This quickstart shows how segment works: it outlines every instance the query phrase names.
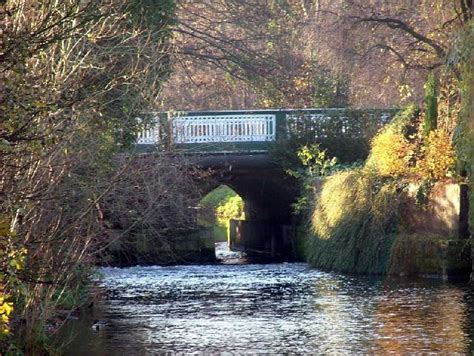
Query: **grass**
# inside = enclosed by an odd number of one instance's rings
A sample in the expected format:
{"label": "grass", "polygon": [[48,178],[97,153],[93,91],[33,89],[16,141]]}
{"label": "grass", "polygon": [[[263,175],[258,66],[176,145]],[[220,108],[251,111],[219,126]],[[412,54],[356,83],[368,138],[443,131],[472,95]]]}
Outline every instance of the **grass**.
{"label": "grass", "polygon": [[305,241],[305,257],[310,264],[322,268],[349,272],[369,274],[383,274],[388,270],[390,259],[390,253],[394,240],[398,218],[399,190],[397,184],[391,179],[385,179],[378,177],[363,169],[356,169],[337,173],[325,179],[317,193],[310,223],[311,230]]}

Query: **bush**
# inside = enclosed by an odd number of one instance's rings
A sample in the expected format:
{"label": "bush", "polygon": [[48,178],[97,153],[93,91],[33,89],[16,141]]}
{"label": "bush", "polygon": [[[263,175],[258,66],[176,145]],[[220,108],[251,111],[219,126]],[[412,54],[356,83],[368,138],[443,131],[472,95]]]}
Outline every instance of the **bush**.
{"label": "bush", "polygon": [[442,130],[435,130],[430,132],[422,148],[422,152],[423,156],[422,159],[418,160],[416,169],[418,174],[425,179],[431,179],[438,180],[444,178],[449,175],[454,168],[455,159],[454,150],[451,144],[451,140],[447,133]]}
{"label": "bush", "polygon": [[305,246],[305,257],[310,264],[322,268],[359,273],[385,273],[389,265],[390,252],[394,237],[398,219],[399,191],[398,187],[393,180],[380,178],[363,169],[355,169],[340,172],[326,178],[318,189],[316,204],[312,212],[311,223],[312,231],[307,238]]}
{"label": "bush", "polygon": [[389,176],[396,177],[410,174],[410,165],[415,152],[415,145],[408,140],[416,131],[414,127],[414,123],[417,112],[417,108],[413,105],[411,105],[396,115],[393,121],[380,131],[373,139],[371,143],[371,152],[367,161],[366,167],[382,176]]}
{"label": "bush", "polygon": [[372,142],[372,149],[370,157],[368,161],[367,166],[376,170],[376,172],[382,176],[392,176],[394,177],[407,175],[409,172],[410,162],[414,151],[414,147],[402,134],[385,131],[375,137]]}
{"label": "bush", "polygon": [[319,238],[328,239],[332,237],[334,230],[342,224],[349,224],[348,228],[353,224],[354,220],[358,220],[360,216],[366,214],[366,209],[361,209],[353,210],[352,208],[356,206],[361,207],[366,206],[368,181],[364,175],[356,170],[337,173],[325,180],[318,195],[317,203],[312,215],[312,224],[314,231]]}
{"label": "bush", "polygon": [[225,202],[217,207],[215,211],[217,225],[223,227],[228,227],[230,219],[239,219],[243,218],[243,199],[234,192],[234,195],[229,197]]}

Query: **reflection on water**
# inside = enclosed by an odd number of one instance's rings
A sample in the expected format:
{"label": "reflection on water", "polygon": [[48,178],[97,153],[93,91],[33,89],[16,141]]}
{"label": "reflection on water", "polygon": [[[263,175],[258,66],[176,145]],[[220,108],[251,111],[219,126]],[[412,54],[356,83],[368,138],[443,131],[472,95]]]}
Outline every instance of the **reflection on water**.
{"label": "reflection on water", "polygon": [[464,291],[458,289],[444,287],[438,291],[434,288],[410,288],[395,290],[389,290],[386,294],[379,296],[380,300],[374,314],[378,324],[376,331],[378,336],[378,345],[382,350],[403,353],[413,350],[417,350],[426,352],[433,351],[447,353],[454,353],[467,352],[469,345],[469,336],[462,330],[471,327],[468,323],[467,307],[463,300]]}
{"label": "reflection on water", "polygon": [[[387,280],[347,276],[310,269],[304,264],[290,264],[178,266],[162,267],[104,268],[102,284],[107,296],[95,313],[69,325],[79,335],[64,352],[69,355],[141,355],[162,352],[219,352],[250,353],[254,352],[275,353],[359,353],[366,352],[379,353],[394,352],[398,353],[419,352],[464,353],[471,351],[471,336],[473,305],[471,291],[458,286],[430,281]],[[94,318],[106,321],[110,324],[102,330],[95,331],[90,328]]]}

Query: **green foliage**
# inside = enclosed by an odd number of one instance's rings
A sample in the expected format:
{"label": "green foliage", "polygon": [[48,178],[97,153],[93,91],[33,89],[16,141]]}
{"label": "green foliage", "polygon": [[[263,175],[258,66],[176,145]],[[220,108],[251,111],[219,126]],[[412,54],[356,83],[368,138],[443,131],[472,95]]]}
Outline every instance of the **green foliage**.
{"label": "green foliage", "polygon": [[[467,176],[469,185],[469,203],[470,207],[474,207],[474,49],[473,45],[474,41],[474,20],[471,20],[461,37],[457,47],[458,51],[457,56],[462,75],[461,87],[462,95],[461,103],[462,107],[459,117],[455,139],[458,171],[463,176]],[[469,224],[472,235],[474,232],[474,208],[469,208]]]}
{"label": "green foliage", "polygon": [[434,73],[430,73],[424,87],[425,91],[425,113],[423,127],[423,132],[425,137],[427,137],[431,131],[437,128],[438,106],[438,85],[437,80]]}
{"label": "green foliage", "polygon": [[426,208],[428,203],[428,198],[433,186],[433,181],[431,180],[425,180],[416,191],[415,200],[416,205],[420,208]]}
{"label": "green foliage", "polygon": [[319,177],[328,175],[337,162],[337,158],[334,157],[330,159],[326,156],[326,151],[320,149],[319,144],[314,144],[310,146],[303,146],[298,150],[297,155],[300,160],[302,164],[306,169],[305,171],[308,177]]}
{"label": "green foliage", "polygon": [[73,310],[84,301],[84,299],[87,295],[87,291],[83,285],[79,285],[73,288],[65,288],[57,293],[57,296],[55,296],[58,309],[59,308],[69,310]]}
{"label": "green foliage", "polygon": [[315,179],[328,175],[333,171],[337,164],[337,160],[335,157],[331,158],[327,157],[326,151],[320,149],[319,144],[312,144],[314,145],[301,147],[297,152],[297,156],[304,167],[296,170],[287,170],[288,174],[298,179],[302,187],[301,191],[301,195],[292,206],[295,214],[300,214],[306,212],[309,207],[309,202],[308,195],[310,195],[314,184]]}
{"label": "green foliage", "polygon": [[298,113],[293,117],[287,117],[286,125],[289,129],[286,137],[279,138],[270,150],[270,154],[273,160],[285,170],[296,171],[303,168],[300,160],[297,155],[298,150],[303,146],[319,145],[319,149],[325,151],[328,157],[335,157],[342,165],[366,159],[369,153],[371,139],[375,135],[382,125],[381,116],[382,110],[347,110],[343,114],[329,111],[315,118],[304,112]]}
{"label": "green foliage", "polygon": [[[225,185],[221,185],[203,197],[200,203],[200,213],[198,217],[198,223],[204,226],[216,226],[220,229],[224,229],[227,231],[230,219],[240,219],[244,218],[243,205],[244,203],[241,197],[229,187]],[[221,230],[218,230],[218,235],[221,236]]]}

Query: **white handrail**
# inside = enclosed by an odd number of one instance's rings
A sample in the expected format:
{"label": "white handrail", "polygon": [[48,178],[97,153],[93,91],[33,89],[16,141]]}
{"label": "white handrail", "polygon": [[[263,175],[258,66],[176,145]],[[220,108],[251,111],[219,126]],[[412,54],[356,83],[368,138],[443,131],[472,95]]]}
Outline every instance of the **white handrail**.
{"label": "white handrail", "polygon": [[175,118],[172,122],[172,130],[174,143],[208,143],[231,142],[256,142],[275,141],[276,119],[274,114],[256,115],[249,114],[247,115],[223,115],[201,116],[191,116]]}

